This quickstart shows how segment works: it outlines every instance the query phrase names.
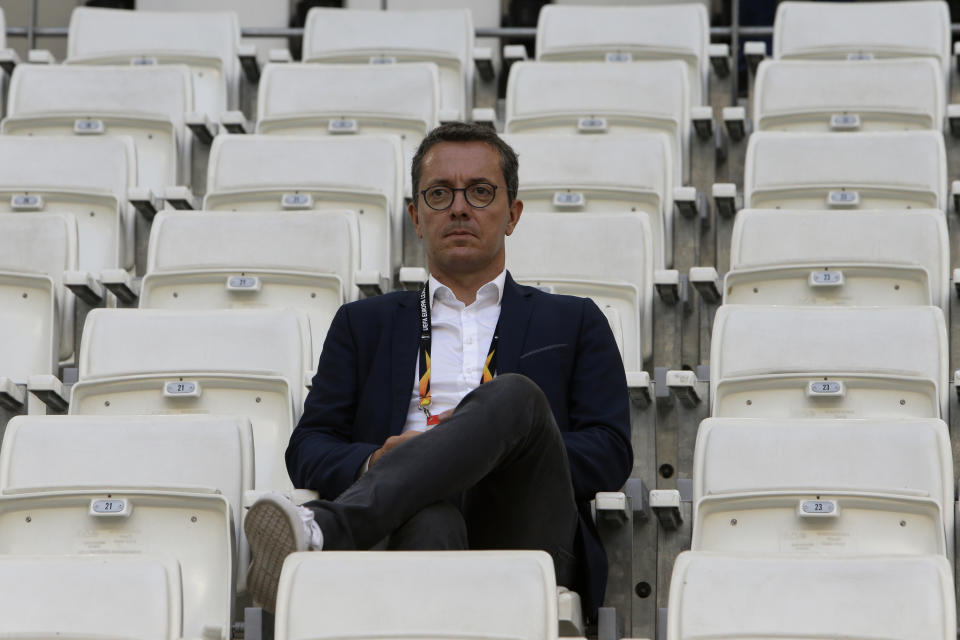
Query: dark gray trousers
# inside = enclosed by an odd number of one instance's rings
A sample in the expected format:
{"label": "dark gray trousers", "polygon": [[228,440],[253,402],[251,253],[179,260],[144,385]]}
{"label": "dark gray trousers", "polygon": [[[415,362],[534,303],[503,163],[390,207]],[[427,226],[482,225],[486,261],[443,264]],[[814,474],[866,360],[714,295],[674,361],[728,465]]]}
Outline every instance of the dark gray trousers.
{"label": "dark gray trousers", "polygon": [[389,451],[334,501],[315,500],[304,505],[312,509],[324,535],[324,550],[365,550],[384,542],[388,549],[542,549],[553,557],[558,584],[572,586],[575,576],[574,539],[579,523],[565,446],[546,397],[533,381],[519,374],[504,374],[470,392],[445,422]]}

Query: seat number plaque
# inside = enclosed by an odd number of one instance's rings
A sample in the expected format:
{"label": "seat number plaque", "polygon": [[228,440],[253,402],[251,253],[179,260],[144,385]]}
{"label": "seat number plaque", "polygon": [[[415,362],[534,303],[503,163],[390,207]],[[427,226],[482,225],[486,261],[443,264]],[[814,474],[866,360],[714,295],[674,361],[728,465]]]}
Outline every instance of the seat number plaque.
{"label": "seat number plaque", "polygon": [[836,517],[838,513],[838,506],[835,500],[804,500],[799,503],[798,514],[802,517]]}

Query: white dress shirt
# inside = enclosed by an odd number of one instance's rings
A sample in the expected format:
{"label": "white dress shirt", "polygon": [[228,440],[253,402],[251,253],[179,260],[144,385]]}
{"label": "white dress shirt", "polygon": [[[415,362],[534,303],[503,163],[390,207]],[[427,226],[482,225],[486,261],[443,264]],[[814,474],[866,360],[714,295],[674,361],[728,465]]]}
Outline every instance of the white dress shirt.
{"label": "white dress shirt", "polygon": [[[431,322],[431,377],[430,386],[432,403],[429,408],[432,415],[454,408],[464,396],[480,384],[484,365],[499,317],[506,274],[505,269],[493,280],[480,287],[473,303],[467,306],[457,299],[450,289],[430,276],[429,283]],[[402,431],[423,431],[427,429],[426,417],[419,405],[419,356],[412,376],[413,382],[407,418]]]}

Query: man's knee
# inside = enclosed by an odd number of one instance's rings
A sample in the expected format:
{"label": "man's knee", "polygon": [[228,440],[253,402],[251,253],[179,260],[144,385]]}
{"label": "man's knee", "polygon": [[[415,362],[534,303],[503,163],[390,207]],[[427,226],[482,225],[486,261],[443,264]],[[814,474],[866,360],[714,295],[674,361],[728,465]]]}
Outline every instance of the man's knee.
{"label": "man's knee", "polygon": [[515,406],[520,406],[528,403],[536,408],[550,410],[548,401],[545,394],[535,382],[526,376],[518,373],[507,373],[498,375],[492,381],[479,388],[489,387],[488,391],[497,395],[498,401]]}
{"label": "man's knee", "polygon": [[390,535],[388,546],[389,550],[461,550],[469,548],[466,525],[460,510],[450,502],[437,502],[421,509]]}

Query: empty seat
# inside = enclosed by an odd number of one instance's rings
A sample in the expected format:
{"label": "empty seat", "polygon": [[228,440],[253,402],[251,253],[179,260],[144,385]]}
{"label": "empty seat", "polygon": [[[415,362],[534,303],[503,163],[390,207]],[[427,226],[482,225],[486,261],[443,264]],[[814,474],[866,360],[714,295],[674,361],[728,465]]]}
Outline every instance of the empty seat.
{"label": "empty seat", "polygon": [[513,233],[507,240],[506,266],[519,283],[549,288],[556,293],[588,297],[594,300],[610,321],[627,371],[639,371],[652,349],[651,335],[652,317],[652,236],[647,215],[634,213],[571,213],[562,215],[531,212],[524,214]]}
{"label": "empty seat", "polygon": [[351,211],[299,212],[264,212],[164,211],[157,215],[152,225],[146,273],[141,283],[140,309],[174,309],[295,308],[304,312],[309,320],[314,351],[312,362],[317,361],[329,325],[341,304],[358,298],[354,278],[359,262],[356,215]]}
{"label": "empty seat", "polygon": [[753,122],[755,131],[870,131],[923,129],[942,130],[945,94],[939,65],[932,60],[919,58],[863,61],[764,60],[758,68],[753,101]]}
{"label": "empty seat", "polygon": [[934,60],[943,70],[944,86],[948,86],[951,67],[951,18],[947,2],[937,1],[830,3],[788,1],[779,4],[774,23],[773,51],[775,58],[839,59],[873,57],[879,58],[925,57]]}
{"label": "empty seat", "polygon": [[213,637],[229,637],[235,575],[234,568],[233,525],[229,502],[223,495],[213,492],[184,492],[172,495],[165,490],[135,489],[74,489],[39,493],[7,494],[0,496],[0,556],[48,554],[53,550],[65,554],[105,554],[111,557],[129,554],[173,556],[180,562],[183,588],[183,630],[186,637],[201,637],[205,631]]}
{"label": "empty seat", "polygon": [[545,552],[537,551],[460,551],[452,552],[305,552],[289,555],[284,563],[278,590],[275,637],[279,640],[314,640],[359,637],[399,640],[405,638],[433,638],[554,640],[557,636],[557,593],[553,563]]}
{"label": "empty seat", "polygon": [[24,215],[0,213],[0,377],[9,379],[16,384],[26,384],[29,375],[58,374],[58,361],[71,357],[73,350],[73,295],[66,292],[63,283],[63,272],[77,268],[77,239],[76,222],[68,216],[55,214]]}
{"label": "empty seat", "polygon": [[873,211],[745,210],[738,212],[734,225],[729,271],[725,279],[724,300],[727,304],[849,305],[936,305],[948,313],[950,297],[949,237],[944,214],[939,209]]}
{"label": "empty seat", "polygon": [[718,417],[783,417],[868,418],[943,417],[947,410],[947,339],[943,313],[938,306],[878,307],[813,307],[723,305],[716,312],[711,348],[711,415]]}
{"label": "empty seat", "polygon": [[132,139],[125,137],[70,137],[60,136],[42,137],[0,136],[0,212],[21,212],[28,214],[43,212],[67,214],[75,220],[78,236],[77,268],[97,274],[104,269],[132,269],[134,265],[134,214],[127,201],[128,190],[137,185],[137,158]]}
{"label": "empty seat", "polygon": [[435,65],[422,63],[389,65],[341,65],[287,64],[267,65],[259,86],[257,132],[265,134],[315,135],[392,134],[401,138],[407,175],[415,151],[424,136],[439,124],[439,87]]}
{"label": "empty seat", "polygon": [[654,266],[661,269],[672,264],[673,234],[672,165],[669,140],[664,134],[648,134],[593,136],[576,136],[518,134],[502,136],[520,156],[518,196],[528,210],[567,212],[644,212],[648,214],[653,235]]}
{"label": "empty seat", "polygon": [[[287,28],[290,24],[290,0],[216,0],[138,0],[136,6],[138,10],[176,12],[212,12],[229,11],[236,12],[241,28]],[[280,49],[286,47],[288,42],[286,38],[271,38],[254,37],[241,39],[241,45],[254,45],[257,49],[260,62],[266,63],[270,49]]]}
{"label": "empty seat", "polygon": [[290,485],[282,455],[293,427],[302,409],[307,371],[314,368],[307,319],[292,310],[253,310],[241,309],[206,311],[96,309],[86,319],[78,360],[78,381],[72,388],[70,413],[77,415],[118,415],[198,412],[246,416],[254,427],[256,489],[288,490]]}
{"label": "empty seat", "polygon": [[892,640],[954,640],[957,631],[952,571],[947,560],[939,556],[868,556],[839,560],[833,557],[714,553],[689,551],[680,554],[675,562],[670,587],[666,638],[670,640],[692,640],[702,638],[757,638],[782,637],[826,640],[836,638],[882,638]]}
{"label": "empty seat", "polygon": [[829,133],[787,133],[762,131],[751,135],[747,148],[744,177],[744,208],[863,209],[947,208],[947,166],[943,135],[938,131],[878,132],[857,132],[840,136]]}
{"label": "empty seat", "polygon": [[[374,64],[378,65],[408,62],[432,63],[437,66],[441,93],[440,106],[446,120],[467,120],[473,105],[474,65],[473,57],[474,29],[471,13],[466,8],[426,11],[370,11],[315,7],[308,12],[304,30],[302,61],[306,62]],[[413,88],[407,87],[404,92],[410,92]]]}
{"label": "empty seat", "polygon": [[361,246],[361,267],[389,280],[401,263],[403,223],[406,218],[403,194],[405,176],[401,143],[395,136],[245,136],[217,136],[211,150],[204,207],[209,210],[352,210],[357,213]]}
{"label": "empty seat", "polygon": [[240,66],[238,55],[240,29],[237,14],[233,12],[157,12],[141,10],[136,11],[78,7],[72,13],[69,27],[67,60],[69,64],[119,65],[186,64],[191,71],[196,109],[216,119],[226,109],[237,109],[239,104]]}
{"label": "empty seat", "polygon": [[665,133],[670,137],[674,166],[674,182],[678,187],[686,176],[690,102],[686,66],[678,61],[620,64],[577,62],[519,62],[511,66],[507,89],[505,127],[507,133],[549,133],[580,134],[655,132]]}
{"label": "empty seat", "polygon": [[[0,455],[0,494],[38,494],[79,489],[97,489],[107,491],[141,489],[167,492],[172,503],[182,493],[221,493],[228,501],[236,532],[241,532],[245,492],[252,490],[254,485],[253,436],[249,419],[236,417],[201,415],[121,416],[21,416],[13,418],[7,426]],[[249,560],[249,550],[241,534],[237,533],[239,567],[245,567]],[[188,598],[197,597],[193,587],[187,584],[185,591]],[[223,543],[230,546],[232,538],[224,538]]]}
{"label": "empty seat", "polygon": [[6,135],[126,135],[133,138],[137,153],[137,185],[157,190],[170,185],[189,182],[189,141],[184,124],[184,114],[193,110],[193,96],[189,69],[182,65],[130,66],[19,65],[14,75],[9,90],[7,115],[0,128]]}
{"label": "empty seat", "polygon": [[[175,558],[158,555],[4,555],[0,556],[0,582],[10,586],[0,600],[0,635],[11,638],[96,637],[121,637],[139,640],[176,640],[182,637],[182,601],[180,568]],[[58,549],[48,549],[46,553],[56,553]]]}
{"label": "empty seat", "polygon": [[937,419],[911,420],[895,419],[851,420],[809,419],[779,420],[712,418],[702,422],[698,429],[694,463],[694,528],[691,549],[705,551],[773,553],[781,552],[841,555],[862,554],[938,554],[953,557],[954,519],[952,452],[945,422]]}
{"label": "empty seat", "polygon": [[669,6],[588,7],[544,5],[539,14],[536,44],[536,59],[543,61],[591,61],[630,62],[636,60],[678,59],[684,62],[688,69],[691,105],[707,103],[709,71],[709,18],[707,7],[695,2]]}

